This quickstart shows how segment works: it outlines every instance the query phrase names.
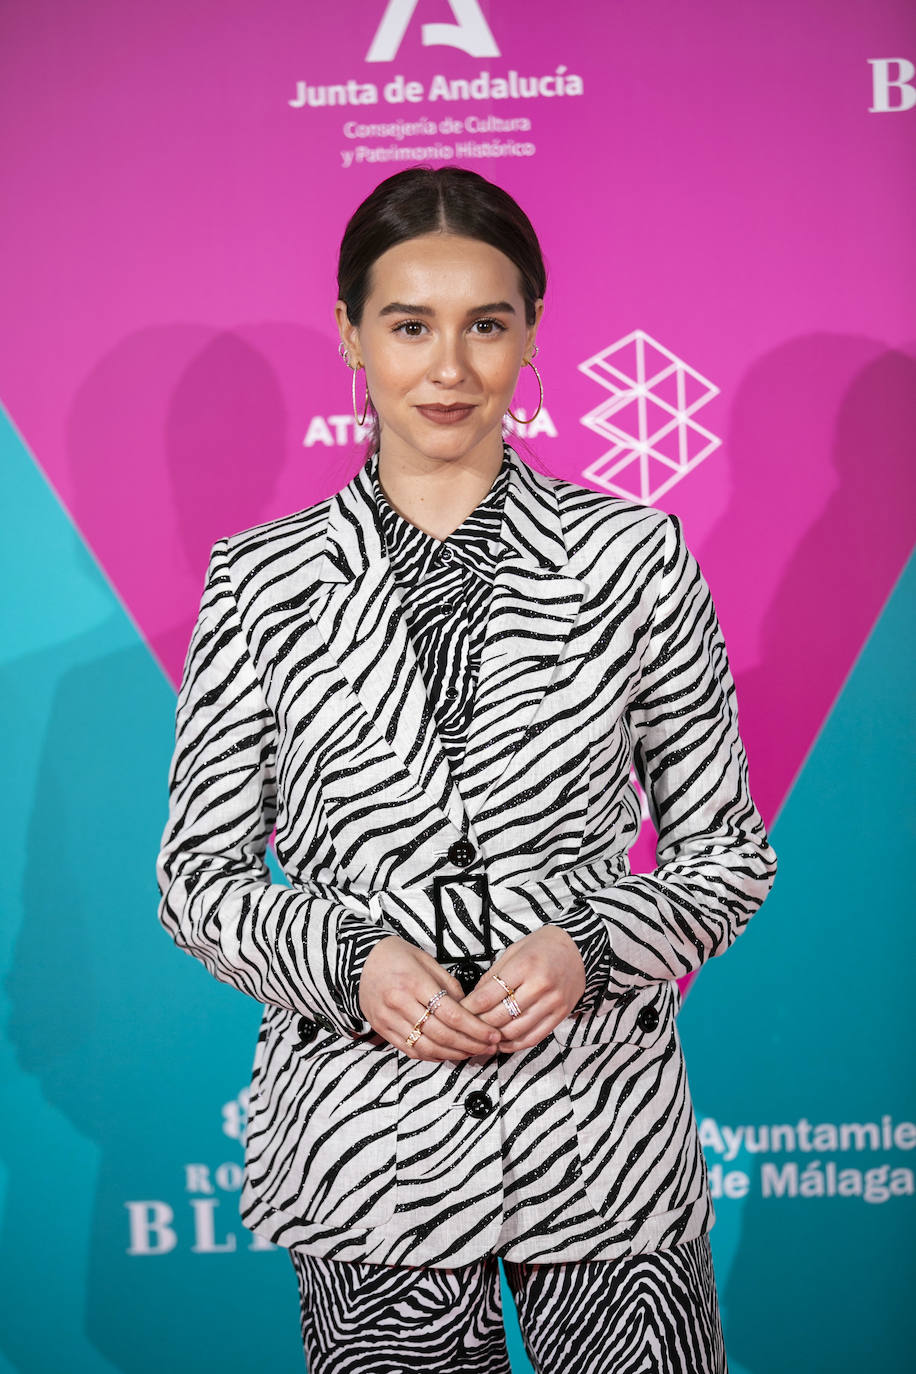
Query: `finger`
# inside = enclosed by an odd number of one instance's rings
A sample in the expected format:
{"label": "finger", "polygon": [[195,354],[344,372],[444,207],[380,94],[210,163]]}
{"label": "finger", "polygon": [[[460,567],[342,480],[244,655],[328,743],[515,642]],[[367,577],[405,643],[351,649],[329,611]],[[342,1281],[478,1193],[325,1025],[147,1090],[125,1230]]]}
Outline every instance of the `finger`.
{"label": "finger", "polygon": [[489,1046],[498,1043],[500,1037],[498,1030],[470,1013],[452,998],[445,998],[436,1007],[434,1012],[424,1025],[424,1029],[437,1044],[464,1049],[471,1053],[480,1053]]}
{"label": "finger", "polygon": [[434,986],[429,988],[429,996],[424,998],[425,987],[415,998],[396,996],[392,997],[386,1022],[386,1038],[404,1048],[411,1048],[406,1042],[414,1027],[419,1027],[428,1040],[441,1049],[460,1052],[469,1055],[485,1053],[489,1047],[499,1044],[499,1032],[459,1006],[453,998],[441,996],[441,989]]}
{"label": "finger", "polygon": [[475,1015],[481,1016],[499,1006],[509,994],[503,984],[507,984],[509,988],[513,990],[511,995],[516,996],[525,985],[524,974],[518,968],[514,980],[511,975],[511,969],[504,974],[496,968],[495,973],[502,979],[502,983],[497,981],[493,971],[488,972],[466,997],[460,999],[460,1004]]}
{"label": "finger", "polygon": [[492,1046],[487,1049],[479,1049],[472,1053],[440,1046],[424,1036],[409,1049],[404,1050],[405,1055],[409,1057],[432,1062],[464,1062],[472,1058],[484,1057],[497,1052],[497,1046]]}
{"label": "finger", "polygon": [[[410,1008],[408,1012],[414,1022],[427,1010],[432,1008],[431,1015],[438,1015],[446,1004],[456,1007],[463,994],[460,984],[431,961],[432,973],[424,972],[408,992],[408,996],[415,997],[420,1006]],[[472,1013],[462,1010],[458,1023],[446,1011],[446,1022],[465,1034],[486,1042],[489,1038],[489,1028],[483,1025]],[[450,984],[455,990],[450,992]],[[444,990],[446,997],[440,995]]]}
{"label": "finger", "polygon": [[457,1053],[468,1056],[481,1055],[496,1051],[499,1046],[500,1038],[496,1029],[492,1027],[494,1037],[492,1041],[473,1040],[469,1037],[455,1033],[447,1027],[439,1024],[436,1017],[432,1017],[422,1026],[423,1037],[428,1044],[447,1056]]}
{"label": "finger", "polygon": [[515,1041],[525,1037],[541,1020],[551,1019],[553,1024],[558,1024],[567,1014],[567,1005],[556,990],[548,987],[535,997],[534,992],[536,985],[533,981],[529,986],[531,990],[530,999],[525,994],[525,984],[511,999],[518,1013],[514,1015],[510,1009],[508,996],[503,1003],[484,1018],[488,1023],[497,1025],[502,1040]]}
{"label": "finger", "polygon": [[451,997],[460,1000],[464,995],[462,987],[458,979],[436,961],[434,957],[425,951],[418,951],[418,960],[422,965],[425,972],[436,982],[437,988],[445,987]]}
{"label": "finger", "polygon": [[487,1025],[492,1026],[500,1032],[501,1039],[505,1034],[508,1028],[521,1019],[521,1015],[513,1016],[503,1002],[490,1011],[482,1014],[480,1019]]}
{"label": "finger", "polygon": [[525,1034],[517,1038],[505,1038],[501,1043],[501,1051],[514,1053],[536,1046],[548,1037],[559,1022],[556,1017],[551,1016],[539,1019]]}
{"label": "finger", "polygon": [[471,1057],[471,1056],[461,1051],[446,1050],[421,1037],[419,1041],[410,1047],[399,1046],[407,1058],[431,1062],[461,1062]]}
{"label": "finger", "polygon": [[463,995],[463,990],[459,981],[454,976],[430,959],[427,971],[437,984],[437,988],[444,988],[453,999],[460,1000]]}
{"label": "finger", "polygon": [[510,1018],[505,1025],[500,1027],[501,1043],[514,1049],[543,1023],[548,1023],[550,1029],[559,1024],[566,1014],[562,1006],[557,1006],[553,1001],[541,1000],[532,1007],[525,1010],[521,1016]]}
{"label": "finger", "polygon": [[536,1018],[545,1016],[545,1008],[538,1003],[538,1009],[536,1014],[534,1008],[528,1008],[526,1012],[514,1015],[503,1004],[482,1016],[485,1023],[493,1026],[499,1031],[501,1040],[516,1033],[519,1025],[523,1022],[522,1033],[526,1026],[534,1025]]}
{"label": "finger", "polygon": [[530,1010],[533,1005],[543,1001],[545,995],[549,998],[552,989],[541,980],[536,979],[524,980],[514,984],[505,979],[511,992],[495,981],[492,986],[497,990],[496,998],[489,992],[481,992],[481,1001],[485,997],[490,1004],[487,1009],[475,1013],[487,1024],[502,1028],[518,1017],[513,1015],[512,1006],[522,1013]]}
{"label": "finger", "polygon": [[497,1052],[499,1048],[498,1040],[490,1045],[463,1039],[451,1044],[445,1042],[449,1035],[454,1035],[447,1028],[437,1025],[435,1015],[430,1015],[420,1028],[420,1033],[409,1046],[406,1033],[395,1035],[393,1043],[409,1057],[428,1060],[462,1061],[472,1057],[486,1056]]}

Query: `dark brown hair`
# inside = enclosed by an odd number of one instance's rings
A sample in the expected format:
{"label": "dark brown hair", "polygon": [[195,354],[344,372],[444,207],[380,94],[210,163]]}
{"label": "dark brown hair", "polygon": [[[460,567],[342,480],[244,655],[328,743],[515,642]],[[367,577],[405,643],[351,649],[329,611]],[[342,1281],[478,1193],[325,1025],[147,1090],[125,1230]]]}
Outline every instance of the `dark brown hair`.
{"label": "dark brown hair", "polygon": [[[359,326],[371,285],[371,268],[379,257],[397,244],[433,232],[449,232],[489,244],[504,254],[517,268],[528,326],[535,322],[535,302],[546,294],[547,275],[540,244],[531,222],[516,201],[506,191],[470,169],[449,166],[437,168],[421,165],[400,171],[382,181],[359,206],[348,222],[340,246],[338,264],[338,296],[345,304],[350,323]],[[377,447],[379,435],[376,417],[369,448]]]}
{"label": "dark brown hair", "polygon": [[341,241],[338,266],[338,297],[345,302],[350,323],[359,326],[369,290],[371,267],[382,254],[399,243],[436,231],[448,232],[488,243],[503,253],[518,269],[528,325],[535,323],[534,304],[546,291],[546,271],[538,239],[528,218],[510,194],[473,171],[458,167],[435,168],[419,166],[401,171],[382,181],[352,214]]}

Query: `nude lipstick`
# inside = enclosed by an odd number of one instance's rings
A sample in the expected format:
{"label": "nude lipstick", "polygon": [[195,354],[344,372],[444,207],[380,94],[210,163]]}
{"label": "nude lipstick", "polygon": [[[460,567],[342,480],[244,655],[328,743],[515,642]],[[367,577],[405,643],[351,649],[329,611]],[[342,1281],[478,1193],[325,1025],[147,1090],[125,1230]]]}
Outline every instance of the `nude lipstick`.
{"label": "nude lipstick", "polygon": [[456,405],[447,407],[443,406],[422,406],[418,407],[421,414],[426,418],[437,424],[444,425],[451,425],[459,423],[469,417],[475,407],[469,406]]}

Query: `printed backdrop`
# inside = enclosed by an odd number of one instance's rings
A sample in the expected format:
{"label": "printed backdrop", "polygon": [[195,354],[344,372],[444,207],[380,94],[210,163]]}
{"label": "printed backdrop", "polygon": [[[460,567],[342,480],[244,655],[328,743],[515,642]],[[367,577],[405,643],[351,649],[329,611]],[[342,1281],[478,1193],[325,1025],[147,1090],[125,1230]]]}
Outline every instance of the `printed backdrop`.
{"label": "printed backdrop", "polygon": [[[517,443],[536,468],[679,513],[715,595],[735,671],[753,787],[781,861],[774,894],[733,950],[696,976],[679,1018],[718,1209],[712,1237],[733,1374],[908,1370],[916,1328],[911,1245],[916,1131],[911,1075],[913,745],[908,680],[913,661],[916,338],[912,233],[916,203],[916,14],[904,0],[766,0],[562,5],[553,0],[364,0],[333,7],[306,0],[9,1],[0,10],[2,182],[0,369],[4,606],[2,643],[6,859],[2,867],[2,1184],[0,1369],[95,1374],[300,1368],[295,1286],[286,1255],[244,1233],[236,1217],[246,1097],[259,1009],[173,949],[156,922],[155,858],[165,815],[175,690],[214,539],[324,498],[350,479],[364,456],[333,321],[336,252],[347,216],[380,179],[415,162],[469,166],[506,187],[525,206],[542,240],[550,275],[538,359],[546,405]],[[513,409],[530,415],[537,392],[526,370]],[[505,1313],[515,1368],[528,1371],[510,1308]],[[648,834],[635,847],[634,867],[653,865]]]}

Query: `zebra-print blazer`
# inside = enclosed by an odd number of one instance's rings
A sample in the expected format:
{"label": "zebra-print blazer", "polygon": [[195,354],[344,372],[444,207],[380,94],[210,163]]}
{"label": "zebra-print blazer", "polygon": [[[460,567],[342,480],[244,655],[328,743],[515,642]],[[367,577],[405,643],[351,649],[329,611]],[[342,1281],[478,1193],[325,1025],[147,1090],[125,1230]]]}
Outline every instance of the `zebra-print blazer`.
{"label": "zebra-print blazer", "polygon": [[[457,1266],[492,1252],[530,1262],[608,1259],[693,1238],[713,1225],[714,1216],[675,1019],[680,1000],[676,979],[728,948],[768,894],[776,860],[749,792],[731,675],[711,596],[674,517],[534,472],[511,450],[501,559],[497,567],[465,758],[456,777],[442,749],[374,512],[366,464],[342,491],[308,509],[216,542],[179,695],[169,814],[158,862],[161,923],[214,974],[265,1005],[252,1076],[241,1214],[247,1226],[277,1243],[328,1257],[393,1264]],[[535,1049],[450,1063],[411,1060],[345,1011],[348,961],[360,937],[382,928],[435,952],[438,927],[466,955],[481,955],[484,920],[496,952],[582,900],[605,923],[613,958],[604,1000],[568,1017]],[[627,855],[640,823],[631,765],[642,780],[659,837],[656,871],[630,876]],[[276,822],[276,853],[290,886],[272,882],[263,857]]]}

